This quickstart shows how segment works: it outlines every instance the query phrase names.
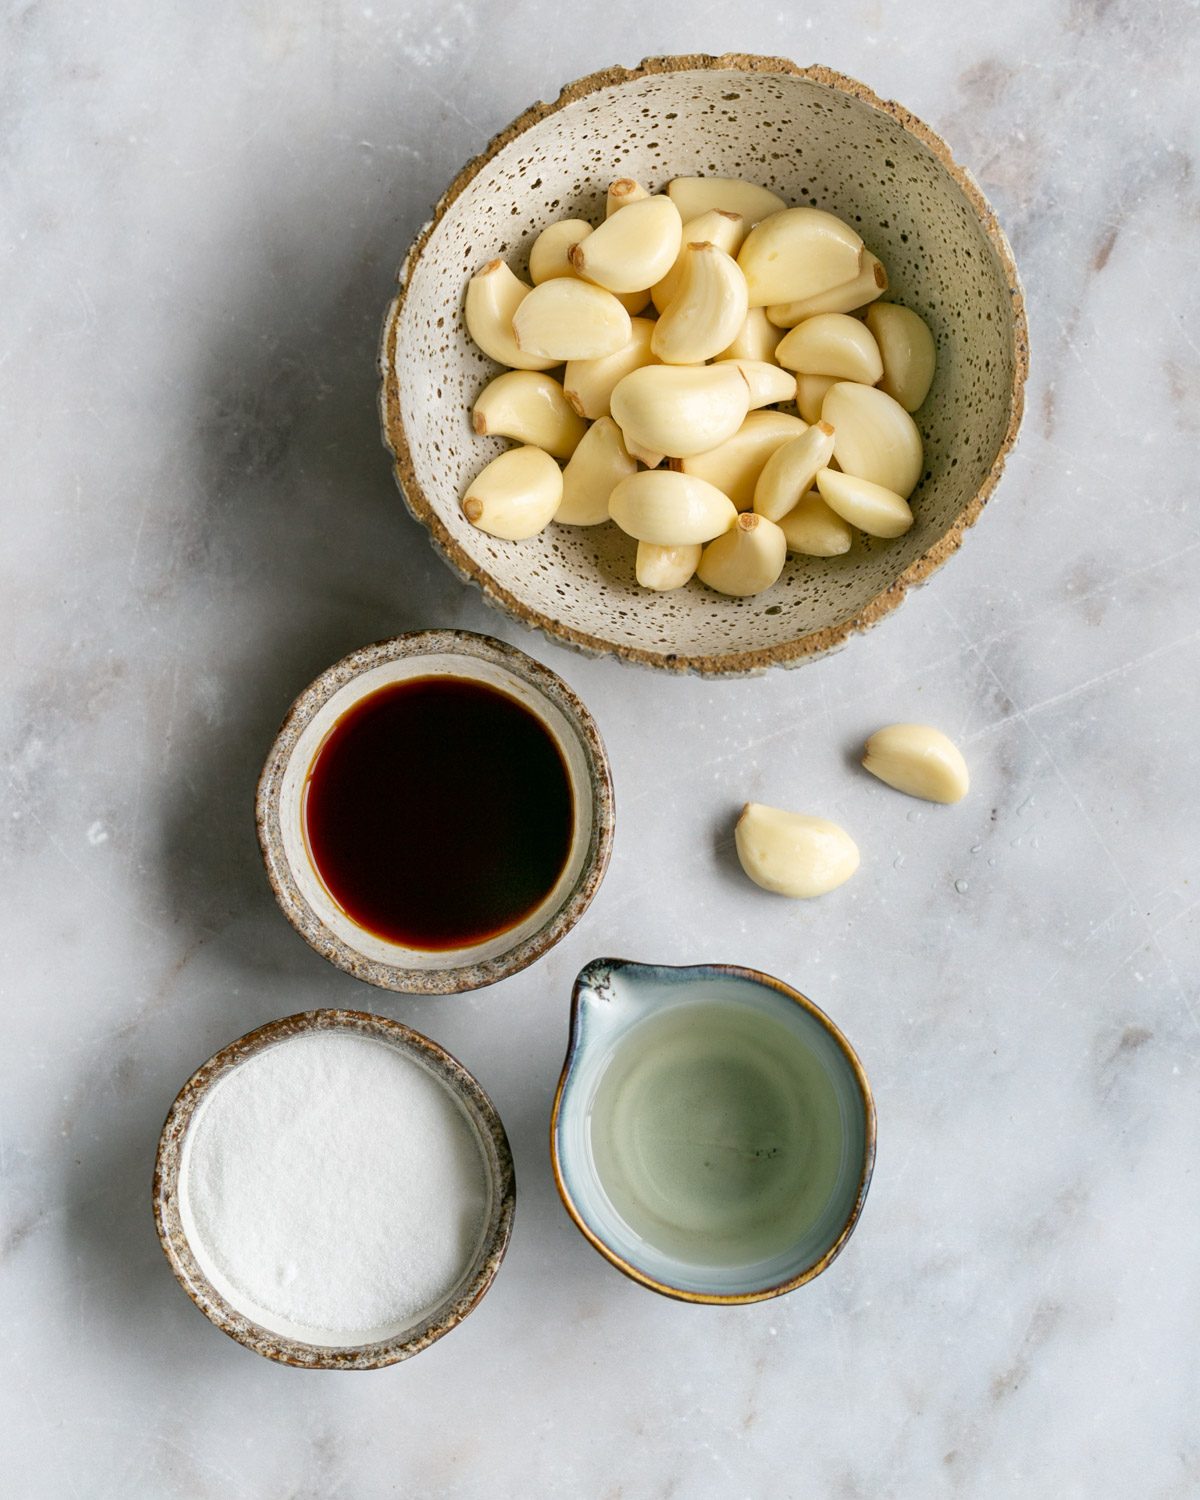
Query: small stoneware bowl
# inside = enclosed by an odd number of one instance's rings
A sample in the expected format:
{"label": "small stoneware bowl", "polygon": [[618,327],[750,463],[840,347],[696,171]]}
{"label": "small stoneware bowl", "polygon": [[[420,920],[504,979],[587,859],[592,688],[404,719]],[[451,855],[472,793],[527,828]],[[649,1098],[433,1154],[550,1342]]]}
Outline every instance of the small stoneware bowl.
{"label": "small stoneware bowl", "polygon": [[[256,811],[258,834],[267,873],[284,914],[311,946],[332,963],[369,983],[401,992],[441,994],[480,988],[520,971],[563,938],[587,909],[608,867],[614,828],[613,790],[607,756],[592,716],[563,680],[524,653],[490,637],[448,630],[407,634],[361,648],[323,672],[294,702],[268,755],[258,785]],[[557,745],[571,785],[575,817],[570,848],[561,876],[546,898],[517,925],[470,947],[424,952],[386,939],[356,924],[329,894],[309,854],[304,829],[304,796],[308,775],[321,745],[338,720],[369,694],[398,681],[431,676],[461,677],[483,683],[510,696],[537,717]]]}
{"label": "small stoneware bowl", "polygon": [[[571,83],[552,104],[533,104],[460,171],[408,253],[384,327],[380,363],[383,431],[406,502],[452,567],[515,618],[579,648],[658,667],[717,675],[742,675],[811,659],[878,621],[955,552],[992,492],[1019,427],[1027,362],[1027,328],[1020,285],[1009,246],[978,186],[937,135],[902,106],[825,67],[799,67],[783,58],[734,55],[653,57],[632,69],[613,67]],[[656,595],[635,585],[632,542],[612,527],[552,526],[521,544],[497,540],[469,525],[459,504],[467,484],[506,444],[474,435],[468,415],[479,392],[498,369],[471,342],[461,316],[466,283],[482,264],[499,255],[524,276],[529,246],[546,223],[566,217],[602,219],[607,182],[628,175],[656,189],[681,175],[724,175],[764,184],[793,205],[815,204],[847,219],[888,267],[891,299],[918,311],[934,331],[938,352],[937,379],[917,418],[925,440],[926,471],[912,499],[917,524],[899,541],[861,540],[842,558],[790,558],[779,584],[757,597],[731,600],[693,581],[681,590]]]}
{"label": "small stoneware bowl", "polygon": [[[463,1065],[428,1038],[389,1018],[354,1011],[318,1010],[286,1017],[254,1030],[222,1049],[187,1081],[169,1111],[159,1142],[153,1181],[153,1208],[159,1239],[174,1274],[193,1302],[218,1328],[253,1351],[280,1363],[314,1369],[376,1369],[414,1356],[461,1323],[487,1292],[504,1256],[511,1233],[515,1202],[515,1177],[507,1135],[490,1099]],[[338,1031],[385,1044],[421,1065],[455,1100],[476,1139],[489,1196],[479,1244],[457,1285],[436,1306],[426,1309],[412,1326],[382,1330],[378,1339],[351,1345],[338,1345],[267,1327],[265,1318],[237,1305],[233,1291],[219,1290],[201,1262],[205,1252],[189,1239],[190,1216],[186,1189],[189,1131],[210,1094],[233,1070],[272,1047],[322,1031]]]}
{"label": "small stoneware bowl", "polygon": [[874,1164],[877,1116],[863,1066],[841,1030],[806,997],[785,983],[755,970],[727,965],[664,967],[600,958],[585,966],[575,983],[567,1054],[552,1111],[551,1151],[556,1184],[566,1209],[585,1238],[621,1272],[654,1291],[688,1302],[737,1305],[792,1292],[827,1268],[843,1248],[861,1215]]}

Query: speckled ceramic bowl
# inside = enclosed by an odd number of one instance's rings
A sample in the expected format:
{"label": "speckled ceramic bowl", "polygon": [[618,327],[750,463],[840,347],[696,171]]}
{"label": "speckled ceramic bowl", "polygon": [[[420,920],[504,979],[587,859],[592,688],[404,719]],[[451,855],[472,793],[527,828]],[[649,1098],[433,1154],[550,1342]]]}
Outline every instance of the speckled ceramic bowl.
{"label": "speckled ceramic bowl", "polygon": [[[938,136],[901,106],[828,69],[739,54],[651,58],[635,69],[611,68],[568,85],[554,103],[532,105],[459,173],[409,252],[385,324],[381,354],[383,432],[405,500],[448,562],[502,610],[572,646],[674,670],[736,676],[811,659],[879,620],[955,551],[995,486],[1021,419],[1028,339],[1022,296],[1010,249],[978,187]],[[501,542],[469,526],[459,509],[467,482],[506,444],[474,435],[468,417],[477,393],[498,368],[470,342],[461,313],[467,280],[489,258],[502,255],[523,275],[529,246],[544,224],[562,217],[602,218],[607,182],[626,174],[657,188],[676,175],[740,176],[771,187],[792,204],[816,204],[848,219],[889,268],[891,299],[918,310],[935,332],[940,360],[934,387],[918,418],[925,438],[927,471],[912,500],[917,524],[899,541],[864,540],[839,559],[790,558],[779,585],[757,598],[729,599],[693,582],[681,591],[658,595],[635,586],[633,544],[613,527],[552,527],[526,543]]]}
{"label": "speckled ceramic bowl", "polygon": [[[322,673],[294,702],[267,757],[258,785],[256,812],[259,840],[268,876],[284,914],[316,951],[340,968],[374,985],[410,993],[454,993],[486,986],[521,970],[563,938],[587,909],[607,870],[614,829],[614,799],[608,759],[593,718],[564,680],[522,652],[488,636],[449,630],[411,633],[357,650]],[[570,780],[574,805],[574,827],[569,855],[558,881],[543,902],[517,925],[478,944],[453,950],[425,951],[386,940],[356,924],[330,896],[311,859],[304,832],[303,801],[308,774],[321,744],[338,720],[366,696],[394,682],[419,677],[449,675],[480,681],[510,696],[537,717],[557,744]]]}
{"label": "speckled ceramic bowl", "polygon": [[[318,1010],[290,1016],[256,1029],[221,1050],[188,1080],[169,1111],[158,1146],[153,1183],[153,1209],[160,1242],[175,1275],[196,1306],[223,1332],[257,1353],[281,1363],[313,1369],[375,1369],[414,1356],[461,1323],[487,1292],[509,1244],[515,1204],[515,1176],[506,1132],[489,1098],[462,1064],[427,1037],[388,1018],[346,1010]],[[189,1129],[212,1089],[249,1058],[299,1036],[330,1030],[352,1033],[393,1047],[424,1067],[455,1099],[477,1140],[490,1198],[480,1242],[458,1285],[436,1306],[426,1310],[412,1327],[388,1330],[374,1341],[346,1346],[312,1342],[266,1327],[219,1290],[201,1264],[204,1252],[189,1241],[185,1164]]]}
{"label": "speckled ceramic bowl", "polygon": [[[864,1068],[844,1035],[812,1001],[779,979],[739,966],[714,964],[674,967],[598,958],[581,970],[574,987],[568,1048],[551,1121],[551,1154],[556,1183],[565,1208],[585,1238],[620,1271],[651,1290],[686,1302],[729,1305],[760,1301],[791,1292],[825,1270],[844,1247],[861,1215],[873,1171],[877,1115]],[[607,1071],[632,1042],[636,1069],[650,1068],[647,1034],[675,1014],[685,1022],[667,1050],[665,1066],[639,1085],[637,1071],[627,1072],[620,1085],[624,1101],[650,1097],[660,1112],[674,1082],[690,1100],[690,1115],[646,1121],[638,1114],[625,1153],[647,1173],[645,1196],[638,1199],[646,1221],[670,1235],[684,1223],[673,1223],[670,1190],[681,1180],[696,1180],[694,1162],[653,1165],[661,1136],[702,1140],[706,1150],[801,1164],[821,1152],[832,1165],[808,1221],[765,1254],[725,1251],[698,1259],[654,1242],[625,1216],[607,1187],[595,1136]],[[682,1054],[680,1038],[696,1038],[698,1007],[715,1007],[733,1018],[734,1037],[766,1020],[771,1031],[756,1044],[777,1057],[788,1044],[801,1050],[808,1073],[783,1075],[772,1086],[802,1113],[801,1149],[788,1155],[787,1135],[770,1125],[746,1128],[738,1115],[752,1075],[757,1088],[768,1089],[760,1074],[749,1075],[728,1042],[710,1042],[711,1054],[732,1070],[724,1080]],[[704,1179],[722,1193],[730,1188],[705,1160]],[[759,1215],[764,1199],[748,1196],[749,1213]]]}

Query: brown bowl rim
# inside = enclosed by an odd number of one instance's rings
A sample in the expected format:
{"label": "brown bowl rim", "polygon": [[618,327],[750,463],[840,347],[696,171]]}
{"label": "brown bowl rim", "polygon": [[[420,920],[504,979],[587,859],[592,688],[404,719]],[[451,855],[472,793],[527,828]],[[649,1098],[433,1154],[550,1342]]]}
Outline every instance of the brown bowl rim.
{"label": "brown bowl rim", "polygon": [[[317,953],[342,970],[377,987],[409,994],[455,994],[486,987],[523,970],[563,939],[585,913],[604,879],[611,857],[615,825],[615,800],[610,762],[594,718],[576,693],[558,674],[524,652],[493,637],[463,630],[436,629],[406,633],[364,646],[337,661],[316,677],[292,704],[268,752],[256,789],[255,812],[259,844],[268,879],[284,916]],[[284,775],[301,732],[328,699],[344,685],[380,663],[425,655],[449,655],[490,662],[511,671],[556,706],[576,729],[584,753],[594,813],[584,860],[573,889],[537,931],[493,958],[455,966],[421,969],[372,959],[354,949],[328,926],[302,895],[293,875],[281,832],[279,805]]]}
{"label": "brown bowl rim", "polygon": [[[877,1145],[877,1111],[870,1082],[857,1052],[836,1023],[805,994],[782,980],[757,969],[735,964],[649,965],[629,960],[604,958],[590,961],[578,974],[572,991],[568,1045],[555,1093],[550,1124],[550,1156],[556,1188],[570,1219],[593,1248],[630,1280],[665,1297],[694,1304],[720,1306],[743,1305],[774,1299],[800,1287],[825,1271],[841,1253],[860,1220],[873,1175]],[[561,1168],[558,1141],[558,1126],[563,1095],[578,1051],[580,996],[584,976],[599,966],[612,970],[650,967],[681,975],[723,974],[756,982],[795,1002],[825,1029],[845,1055],[861,1091],[864,1113],[864,1138],[863,1159],[854,1201],[846,1219],[831,1247],[809,1267],[779,1283],[747,1293],[725,1294],[694,1292],[657,1280],[628,1262],[595,1233],[575,1205]]]}
{"label": "brown bowl rim", "polygon": [[[290,1015],[258,1027],[220,1049],[186,1081],[169,1110],[158,1141],[152,1187],[153,1212],[159,1241],[177,1281],[200,1311],[226,1335],[255,1352],[280,1364],[309,1369],[367,1370],[381,1368],[412,1357],[459,1325],[487,1293],[508,1248],[515,1210],[515,1171],[507,1133],[490,1098],[464,1064],[425,1035],[395,1020],[370,1013],[340,1009],[319,1009]],[[184,1141],[195,1112],[214,1084],[239,1064],[268,1047],[296,1036],[329,1030],[348,1031],[420,1054],[466,1108],[479,1134],[494,1198],[475,1274],[449,1305],[443,1304],[415,1329],[375,1343],[323,1347],[273,1332],[240,1313],[221,1296],[201,1268],[186,1237],[179,1210],[179,1174]]]}
{"label": "brown bowl rim", "polygon": [[[883,99],[862,82],[822,65],[802,67],[787,58],[729,52],[646,57],[635,69],[614,65],[567,83],[553,102],[535,102],[492,139],[453,179],[413,242],[397,274],[398,291],[385,315],[378,364],[381,381],[379,400],[384,445],[394,459],[393,474],[408,510],[427,530],[435,550],[466,581],[476,585],[489,603],[531,628],[587,654],[613,654],[628,662],[677,672],[719,677],[757,675],[772,666],[797,666],[842,647],[852,635],[866,631],[898,607],[909,590],[926,582],[961,546],[967,530],[975,524],[996,487],[1021,424],[1029,359],[1028,328],[1023,291],[1012,252],[995,214],[971,173],[957,162],[944,139],[897,101]],[[803,78],[846,94],[889,115],[931,151],[949,173],[977,215],[1003,271],[1012,304],[1014,368],[1007,427],[987,476],[945,534],[848,620],[769,647],[718,654],[665,653],[605,640],[546,614],[517,599],[461,547],[440,518],[418,481],[400,409],[400,387],[394,359],[396,332],[414,268],[428,240],[463,190],[503,148],[538,122],[598,90],[656,74],[688,71],[732,71],[777,73]]]}

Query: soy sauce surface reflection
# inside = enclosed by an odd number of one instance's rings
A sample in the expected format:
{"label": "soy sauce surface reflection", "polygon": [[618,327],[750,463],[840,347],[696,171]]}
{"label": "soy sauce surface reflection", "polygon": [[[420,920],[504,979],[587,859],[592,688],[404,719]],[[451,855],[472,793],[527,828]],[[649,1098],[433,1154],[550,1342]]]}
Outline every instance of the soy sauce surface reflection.
{"label": "soy sauce surface reflection", "polygon": [[313,864],[329,893],[355,923],[383,938],[421,949],[442,950],[473,944],[514,927],[541,903],[558,881],[570,852],[574,810],[570,782],[556,743],[538,718],[514,699],[489,686],[464,678],[427,676],[390,685],[363,699],[334,724],[309,769],[304,808],[306,836]]}

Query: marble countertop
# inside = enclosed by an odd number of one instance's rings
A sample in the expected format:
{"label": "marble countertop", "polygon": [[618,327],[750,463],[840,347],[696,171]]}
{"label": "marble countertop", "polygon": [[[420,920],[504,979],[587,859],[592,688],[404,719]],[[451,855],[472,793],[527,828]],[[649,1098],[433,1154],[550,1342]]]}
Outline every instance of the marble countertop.
{"label": "marble countertop", "polygon": [[[1187,3],[852,4],[807,10],[617,1],[566,15],[533,1],[187,6],[9,5],[0,24],[3,543],[3,1045],[0,1049],[0,1437],[8,1494],[24,1497],[694,1498],[1029,1497],[1177,1500],[1200,1493],[1197,1237],[1200,1210],[1197,592],[1200,587],[1197,117],[1198,11]],[[903,101],[945,135],[997,207],[1028,288],[1034,361],[1025,429],[996,498],[959,557],[878,630],[820,664],[743,683],[675,680],[569,654],[491,613],[438,562],[399,502],[376,431],[373,364],[379,320],[405,244],[457,167],[527,103],[592,68],[653,53],[733,49],[828,63]],[[616,768],[619,814],[615,861],[587,920],[541,963],[493,990],[449,1001],[373,993],[312,954],[277,911],[258,859],[250,807],[256,772],[284,708],[319,669],[364,641],[431,624],[492,631],[562,672],[598,716]],[[514,1142],[520,1194],[512,1249],[491,1294],[461,1329],[410,1363],[373,1375],[309,1374],[272,1366],[219,1335],[178,1290],[155,1240],[148,1199],[153,1150],[166,1106],[197,1063],[258,1022],[321,1004],[376,1008],[425,1030],[477,1072]],[[748,962],[799,984],[849,1032],[873,1077],[881,1126],[876,1179],[858,1232],[830,1272],[782,1301],[726,1311],[674,1305],[625,1282],[588,1247],[558,1206],[545,1135],[575,970],[601,951],[650,960]],[[729,814],[745,797],[790,802],[801,784],[806,804],[870,833],[870,856],[851,885],[821,903],[772,905],[730,866]],[[915,716],[958,736],[975,772],[973,796],[952,813],[905,801],[849,768],[847,754],[879,723]],[[653,724],[693,754],[654,752]]]}

